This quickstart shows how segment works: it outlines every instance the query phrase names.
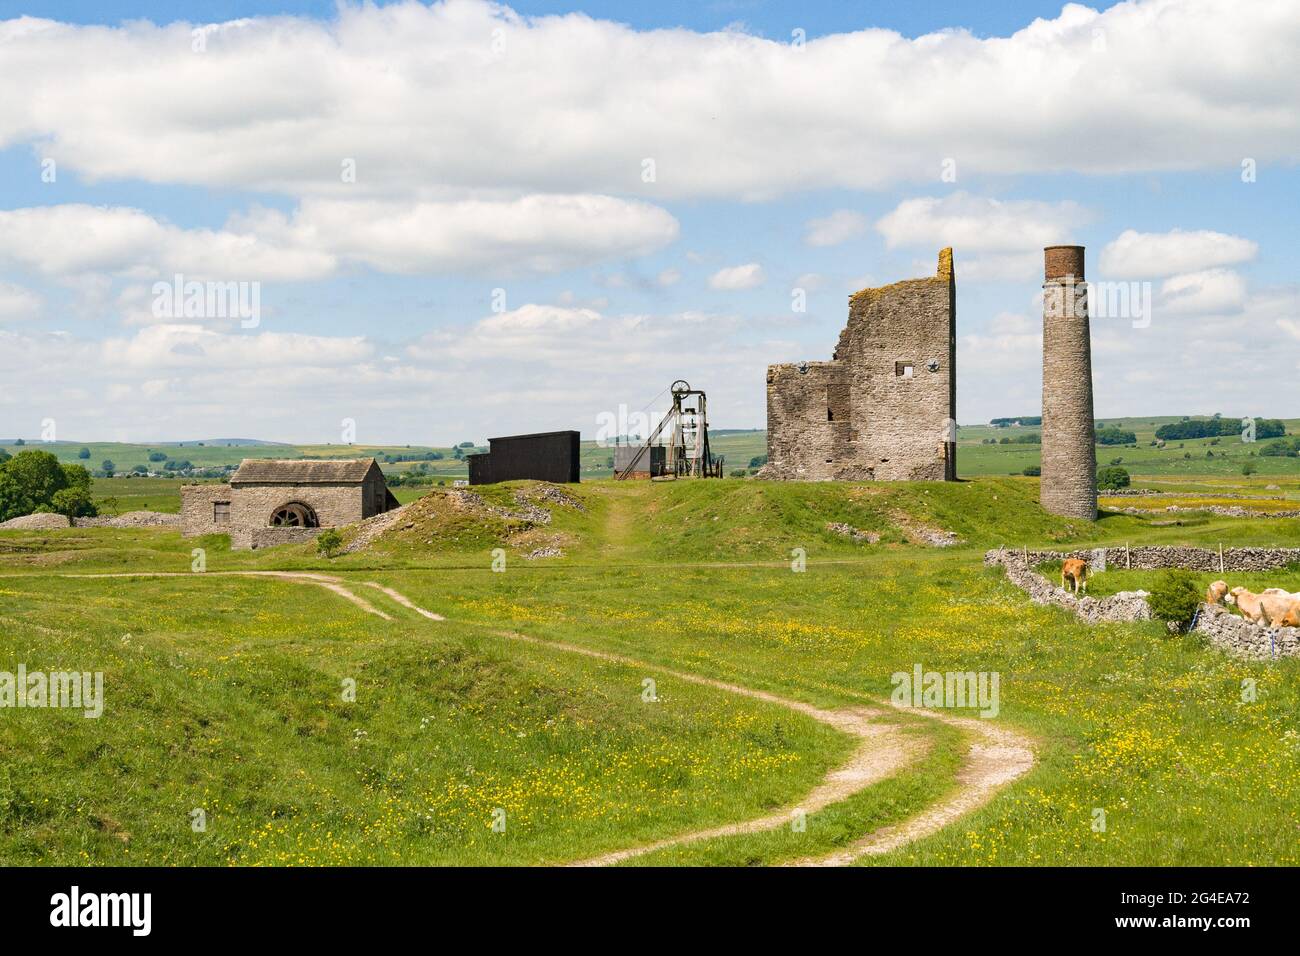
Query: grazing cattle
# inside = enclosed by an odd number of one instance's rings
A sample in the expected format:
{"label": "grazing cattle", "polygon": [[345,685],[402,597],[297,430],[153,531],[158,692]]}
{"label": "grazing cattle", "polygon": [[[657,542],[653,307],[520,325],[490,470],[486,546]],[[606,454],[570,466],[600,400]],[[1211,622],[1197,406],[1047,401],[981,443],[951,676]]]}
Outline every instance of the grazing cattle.
{"label": "grazing cattle", "polygon": [[1206,604],[1216,605],[1222,602],[1228,590],[1228,584],[1224,581],[1220,580],[1212,583],[1207,590],[1206,599]]}
{"label": "grazing cattle", "polygon": [[1283,616],[1280,626],[1287,627],[1300,627],[1300,599],[1293,601]]}
{"label": "grazing cattle", "polygon": [[1243,587],[1239,586],[1231,589],[1229,593],[1232,602],[1246,619],[1258,623],[1262,623],[1263,616],[1261,596],[1250,591]]}
{"label": "grazing cattle", "polygon": [[1067,579],[1071,582],[1074,594],[1078,594],[1081,588],[1086,592],[1087,584],[1087,563],[1084,559],[1071,559],[1063,560],[1061,571],[1061,589],[1067,589]]}
{"label": "grazing cattle", "polygon": [[1234,601],[1244,617],[1253,622],[1270,627],[1290,626],[1282,623],[1294,613],[1298,597],[1282,589],[1272,588],[1256,594],[1243,587],[1235,587],[1230,592]]}
{"label": "grazing cattle", "polygon": [[1270,588],[1263,592],[1271,627],[1293,627],[1300,626],[1300,593],[1294,593],[1278,588]]}

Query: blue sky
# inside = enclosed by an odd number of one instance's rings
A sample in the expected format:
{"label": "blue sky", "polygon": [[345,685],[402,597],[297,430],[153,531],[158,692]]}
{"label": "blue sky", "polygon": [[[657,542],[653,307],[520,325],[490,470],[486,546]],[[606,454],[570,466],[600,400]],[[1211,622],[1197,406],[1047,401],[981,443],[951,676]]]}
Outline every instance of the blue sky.
{"label": "blue sky", "polygon": [[[1281,4],[1244,17],[1226,2],[1155,0],[1100,10],[1055,4],[617,3],[345,7],[313,3],[0,3],[0,83],[21,93],[0,134],[0,434],[85,439],[166,440],[235,435],[294,441],[335,441],[346,419],[364,442],[441,443],[568,426],[594,437],[600,414],[643,407],[679,376],[709,391],[714,427],[762,427],[766,364],[829,357],[854,290],[933,272],[939,247],[953,245],[958,281],[959,421],[1038,412],[1041,247],[1071,241],[1088,246],[1089,279],[1148,290],[1152,314],[1093,319],[1098,415],[1211,413],[1295,416],[1300,327],[1295,259],[1300,111],[1292,75],[1300,17]],[[257,288],[256,322],[225,314],[159,315],[157,285],[176,276]]]}

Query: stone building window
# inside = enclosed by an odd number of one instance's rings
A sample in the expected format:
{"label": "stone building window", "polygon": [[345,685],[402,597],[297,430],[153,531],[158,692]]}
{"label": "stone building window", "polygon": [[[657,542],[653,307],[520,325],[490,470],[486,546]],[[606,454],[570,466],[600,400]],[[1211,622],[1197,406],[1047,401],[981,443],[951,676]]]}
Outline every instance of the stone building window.
{"label": "stone building window", "polygon": [[213,523],[218,524],[230,524],[230,501],[213,501]]}
{"label": "stone building window", "polygon": [[904,378],[912,378],[914,374],[914,366],[912,362],[895,362],[895,368],[896,376]]}

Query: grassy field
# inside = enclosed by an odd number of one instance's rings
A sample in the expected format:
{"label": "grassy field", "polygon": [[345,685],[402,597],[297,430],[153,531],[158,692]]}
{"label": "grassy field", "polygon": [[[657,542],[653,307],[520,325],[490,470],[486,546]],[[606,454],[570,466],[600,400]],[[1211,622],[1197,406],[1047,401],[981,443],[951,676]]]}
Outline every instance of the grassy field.
{"label": "grassy field", "polygon": [[[1112,419],[1098,423],[1136,432],[1137,446],[1098,446],[1098,465],[1120,464],[1132,474],[1134,487],[1147,487],[1172,493],[1211,490],[1236,491],[1242,484],[1242,467],[1249,462],[1257,473],[1245,486],[1257,488],[1257,493],[1300,502],[1300,458],[1259,457],[1259,443],[1249,444],[1230,438],[1169,442],[1163,450],[1150,446],[1156,427],[1181,420],[1176,416],[1145,419]],[[138,445],[115,443],[30,443],[26,446],[0,445],[12,454],[29,447],[51,451],[64,461],[98,469],[104,460],[111,460],[121,473],[140,465],[150,466],[149,453],[162,452],[175,459],[186,459],[198,468],[236,465],[245,457],[311,458],[407,455],[438,451],[446,457],[434,462],[384,462],[384,471],[392,476],[418,468],[447,485],[468,475],[466,464],[453,457],[453,449],[418,446],[239,444],[232,442]],[[958,473],[963,477],[1018,475],[1040,462],[1038,444],[988,444],[984,442],[1038,432],[1038,428],[995,428],[991,426],[962,426],[958,432]],[[135,510],[178,511],[180,479],[169,478],[96,478],[93,491],[102,511],[111,514]],[[766,431],[718,429],[711,436],[713,452],[725,458],[725,470],[750,469],[750,462],[766,455]],[[613,449],[585,440],[580,448],[580,468],[583,481],[611,477]],[[403,503],[423,494],[428,486],[394,489]],[[1286,420],[1289,433],[1300,432],[1300,420]],[[1279,484],[1283,490],[1276,494],[1265,490],[1268,484]],[[84,446],[92,452],[89,460],[77,457]],[[1276,505],[1277,510],[1290,510],[1290,505]]]}
{"label": "grassy field", "polygon": [[[1300,864],[1300,662],[1241,664],[1151,623],[1086,626],[1059,609],[1037,607],[980,559],[985,547],[1103,543],[1295,544],[1300,520],[1106,515],[1096,525],[1054,518],[1038,509],[1036,479],[988,477],[954,484],[807,484],[740,481],[585,483],[573,489],[584,509],[552,507],[553,523],[529,532],[510,520],[467,517],[437,492],[371,549],[325,561],[309,545],[233,553],[222,538],[184,539],[166,529],[0,532],[0,666],[104,671],[106,708],[98,721],[65,711],[0,710],[0,863],[537,863],[565,861],[792,806],[849,748],[844,736],[788,709],[675,680],[666,668],[834,708],[887,699],[894,671],[995,671],[1002,676],[1000,722],[1037,740],[1038,762],[1030,773],[958,823],[869,864]],[[957,791],[967,734],[919,715],[906,729],[928,748],[907,770],[808,817],[807,828],[721,838],[661,850],[634,863],[772,864],[838,847]],[[381,583],[447,619],[433,622],[373,591],[386,622],[311,584],[210,573],[270,569],[326,571],[360,590]],[[635,667],[517,641],[516,634],[637,660]],[[962,543],[947,549],[911,543],[919,526],[955,531]],[[1095,593],[1144,585],[1142,576],[1107,572],[1094,577]],[[856,544],[826,528],[833,521],[880,534],[879,544]],[[562,543],[564,557],[526,560],[540,536]],[[488,501],[508,507],[522,485],[485,488]],[[71,574],[175,571],[176,577],[86,578]],[[190,573],[193,547],[205,548],[208,574]],[[342,701],[340,684],[356,679],[356,703]],[[641,699],[646,677],[657,680],[657,702]],[[192,831],[192,809],[208,813],[205,832]],[[806,552],[807,571],[792,572],[793,550]],[[1233,481],[1263,495],[1261,476]],[[1247,677],[1259,688],[1254,702],[1241,699]],[[491,570],[496,547],[505,549],[505,571]],[[506,832],[490,827],[497,808],[505,810]],[[1106,811],[1106,831],[1092,829],[1096,808]]]}
{"label": "grassy field", "polygon": [[[1260,457],[1257,452],[1264,442],[1246,443],[1235,437],[1210,438],[1167,442],[1163,449],[1150,446],[1158,426],[1181,421],[1179,416],[1143,418],[1125,418],[1098,420],[1097,427],[1115,427],[1136,433],[1137,445],[1096,447],[1098,467],[1117,463],[1137,478],[1158,478],[1164,481],[1210,477],[1230,479],[1241,474],[1243,466],[1250,461],[1259,475],[1272,478],[1300,479],[1300,458]],[[1037,426],[1019,427],[963,426],[958,429],[958,473],[963,477],[1018,474],[1026,467],[1040,465],[1040,447],[1035,444],[983,444],[988,439],[998,440],[1041,431]],[[1300,433],[1300,419],[1285,419],[1288,434]]]}

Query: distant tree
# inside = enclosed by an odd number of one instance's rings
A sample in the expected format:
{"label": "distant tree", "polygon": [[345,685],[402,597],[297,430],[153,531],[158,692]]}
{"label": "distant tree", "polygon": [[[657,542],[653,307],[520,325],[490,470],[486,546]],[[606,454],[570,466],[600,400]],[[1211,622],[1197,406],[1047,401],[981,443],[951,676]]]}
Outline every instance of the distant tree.
{"label": "distant tree", "polygon": [[1283,421],[1276,419],[1260,419],[1255,422],[1256,429],[1255,434],[1256,439],[1265,439],[1282,437],[1286,435],[1285,425]]}
{"label": "distant tree", "polygon": [[162,462],[167,460],[168,456],[164,452],[158,451],[149,452],[148,459],[151,462]]}
{"label": "distant tree", "polygon": [[475,448],[475,443],[471,441],[460,442],[457,447],[462,448]]}
{"label": "distant tree", "polygon": [[132,472],[136,474],[142,474],[140,475],[148,474],[149,470],[146,464],[138,464],[132,468]]}
{"label": "distant tree", "polygon": [[101,464],[101,470],[109,476],[112,476],[116,469],[115,463],[108,459],[105,459]]}
{"label": "distant tree", "polygon": [[12,456],[4,449],[0,447],[0,463],[10,460]]}
{"label": "distant tree", "polygon": [[763,455],[755,456],[750,459],[749,466],[751,468],[760,468],[768,463],[768,455],[764,454]]}
{"label": "distant tree", "polygon": [[53,496],[51,506],[54,511],[69,518],[94,516],[98,513],[91,494],[88,489],[69,487],[56,492]]}
{"label": "distant tree", "polygon": [[92,515],[95,511],[90,495],[91,476],[85,468],[79,465],[62,465],[54,455],[48,452],[32,450],[21,452],[0,465],[0,521],[38,512],[59,512],[70,516]]}
{"label": "distant tree", "polygon": [[84,460],[91,458],[91,453],[89,448],[84,447],[79,450],[78,454],[78,458]]}
{"label": "distant tree", "polygon": [[1041,467],[1036,465],[1031,465],[1024,468],[1022,472],[1024,476],[1036,477],[1041,476]]}
{"label": "distant tree", "polygon": [[1131,481],[1130,473],[1121,467],[1110,466],[1099,470],[1097,480],[1099,490],[1116,490],[1129,486]]}
{"label": "distant tree", "polygon": [[1123,430],[1113,427],[1099,429],[1096,433],[1096,443],[1100,445],[1112,445],[1135,444],[1137,440],[1135,432]]}
{"label": "distant tree", "polygon": [[1270,442],[1262,447],[1259,452],[1260,457],[1300,457],[1300,439],[1292,438],[1282,438]]}
{"label": "distant tree", "polygon": [[25,446],[26,443],[24,439],[19,438],[14,441],[15,446]]}

